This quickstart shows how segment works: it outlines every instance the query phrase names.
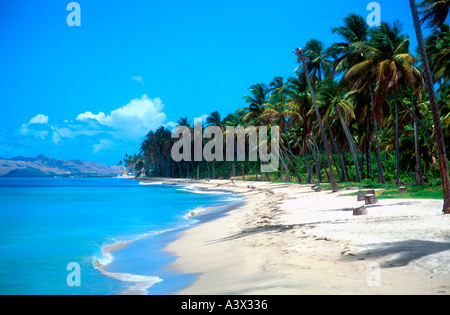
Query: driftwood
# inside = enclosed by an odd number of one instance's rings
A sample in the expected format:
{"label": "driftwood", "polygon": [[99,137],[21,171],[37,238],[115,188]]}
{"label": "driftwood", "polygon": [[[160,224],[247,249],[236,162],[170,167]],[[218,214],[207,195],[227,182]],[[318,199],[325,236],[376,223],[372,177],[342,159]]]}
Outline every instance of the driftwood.
{"label": "driftwood", "polygon": [[353,211],[353,215],[357,216],[360,215],[367,215],[368,213],[368,212],[365,206],[361,206],[361,207],[354,208]]}

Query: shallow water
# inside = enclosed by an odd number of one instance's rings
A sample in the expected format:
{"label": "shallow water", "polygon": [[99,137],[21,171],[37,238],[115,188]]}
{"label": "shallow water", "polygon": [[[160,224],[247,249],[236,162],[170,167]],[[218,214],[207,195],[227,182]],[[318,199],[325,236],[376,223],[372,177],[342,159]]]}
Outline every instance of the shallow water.
{"label": "shallow water", "polygon": [[[229,193],[200,191],[191,186],[176,186],[157,183],[146,184],[133,180],[114,178],[0,178],[0,294],[171,294],[192,283],[196,275],[179,275],[165,267],[175,259],[163,250],[167,243],[174,239],[181,230],[198,223],[197,217],[190,218],[191,211],[198,212],[207,207],[225,205],[239,201],[238,197]],[[66,267],[73,262],[80,267],[79,271]]]}

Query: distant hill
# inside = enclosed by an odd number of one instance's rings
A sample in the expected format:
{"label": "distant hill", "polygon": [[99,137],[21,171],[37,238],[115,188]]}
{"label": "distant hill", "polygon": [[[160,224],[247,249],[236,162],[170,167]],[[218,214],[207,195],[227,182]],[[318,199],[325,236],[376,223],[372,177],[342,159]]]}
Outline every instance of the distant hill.
{"label": "distant hill", "polygon": [[43,155],[39,155],[34,158],[30,158],[19,156],[9,159],[4,159],[0,158],[0,176],[13,177],[30,177],[67,176],[71,175],[76,176],[114,176],[123,173],[123,167],[115,166],[110,167],[96,162],[84,162],[80,160],[59,160],[50,158]]}

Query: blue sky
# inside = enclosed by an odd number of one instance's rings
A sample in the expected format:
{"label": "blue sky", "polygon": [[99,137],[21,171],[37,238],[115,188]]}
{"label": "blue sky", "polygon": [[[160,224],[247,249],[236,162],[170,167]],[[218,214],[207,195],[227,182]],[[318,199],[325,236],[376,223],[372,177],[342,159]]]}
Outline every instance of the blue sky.
{"label": "blue sky", "polygon": [[[353,0],[340,1],[264,0],[201,0],[179,1],[130,0],[126,1],[80,0],[81,26],[69,27],[66,22],[68,1],[56,0],[44,1],[3,0],[0,4],[0,157],[33,156],[41,153],[58,159],[80,159],[114,165],[127,153],[137,153],[141,142],[147,132],[161,125],[171,126],[181,117],[186,116],[191,120],[218,109],[223,116],[245,106],[243,99],[250,86],[256,83],[268,83],[276,76],[292,76],[297,65],[292,50],[313,38],[321,40],[328,46],[340,39],[330,31],[332,27],[342,25],[343,18],[352,12],[367,16],[370,12],[365,9],[371,1]],[[415,48],[416,42],[408,1],[377,0],[381,7],[381,20],[391,22],[400,19]]]}

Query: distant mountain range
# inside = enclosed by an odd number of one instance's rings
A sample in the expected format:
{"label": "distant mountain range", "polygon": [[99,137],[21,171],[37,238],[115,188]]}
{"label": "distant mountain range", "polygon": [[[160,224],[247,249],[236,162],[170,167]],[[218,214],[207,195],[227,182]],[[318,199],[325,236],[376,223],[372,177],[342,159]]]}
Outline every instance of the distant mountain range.
{"label": "distant mountain range", "polygon": [[19,156],[9,159],[4,159],[0,158],[0,176],[13,177],[38,177],[61,176],[113,176],[121,174],[123,171],[123,167],[115,166],[108,166],[95,162],[86,162],[79,160],[59,160],[50,158],[43,155],[39,155],[34,158],[30,158]]}

